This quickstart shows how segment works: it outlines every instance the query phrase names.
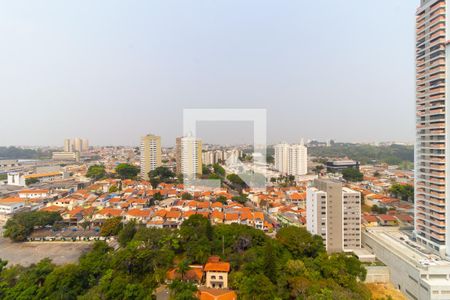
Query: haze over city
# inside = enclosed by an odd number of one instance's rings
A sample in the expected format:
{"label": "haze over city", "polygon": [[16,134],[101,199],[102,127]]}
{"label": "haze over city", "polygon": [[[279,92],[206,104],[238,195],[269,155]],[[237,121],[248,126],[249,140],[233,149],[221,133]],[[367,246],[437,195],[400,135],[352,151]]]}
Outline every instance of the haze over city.
{"label": "haze over city", "polygon": [[[414,1],[387,0],[379,1],[235,1],[143,1],[129,2],[111,1],[79,2],[57,1],[0,1],[0,75],[1,127],[15,129],[0,131],[0,145],[49,145],[60,146],[64,138],[74,136],[88,137],[93,145],[137,145],[141,136],[149,132],[162,136],[162,145],[174,145],[175,137],[182,133],[182,109],[187,108],[266,108],[268,118],[268,142],[298,142],[300,138],[333,139],[344,141],[398,141],[413,142],[414,136],[414,14],[418,4]],[[205,142],[218,143],[250,142],[252,131],[250,124],[223,124],[200,124],[199,132]]]}

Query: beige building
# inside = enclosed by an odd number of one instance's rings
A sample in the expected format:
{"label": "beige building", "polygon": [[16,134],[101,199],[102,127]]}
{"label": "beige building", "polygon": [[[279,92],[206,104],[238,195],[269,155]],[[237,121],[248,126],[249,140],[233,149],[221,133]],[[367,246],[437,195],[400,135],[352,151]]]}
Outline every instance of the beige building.
{"label": "beige building", "polygon": [[141,138],[140,153],[140,158],[141,178],[147,180],[149,179],[148,174],[151,171],[162,165],[161,158],[161,140],[160,136],[149,134]]}
{"label": "beige building", "polygon": [[324,240],[325,245],[328,252],[352,251],[361,247],[361,198],[360,193],[342,186],[342,182],[323,179],[315,179],[314,186],[307,189],[306,209],[307,219],[307,230],[313,234],[320,235]]}
{"label": "beige building", "polygon": [[53,152],[52,155],[52,159],[54,160],[58,160],[63,161],[61,160],[75,161],[79,161],[80,157],[80,156],[79,152]]}
{"label": "beige building", "polygon": [[178,137],[176,140],[176,174],[183,174],[184,177],[193,179],[202,174],[202,141],[194,137],[189,136],[185,137]]}
{"label": "beige building", "polygon": [[228,289],[228,274],[230,270],[230,264],[227,262],[222,262],[216,259],[215,260],[211,260],[206,263],[204,270],[206,274],[206,288]]}
{"label": "beige building", "polygon": [[65,139],[64,142],[64,152],[72,152],[73,147],[72,146],[72,141],[69,139]]}
{"label": "beige building", "polygon": [[76,138],[72,139],[65,139],[64,142],[64,152],[85,152],[89,150],[89,140],[84,138],[84,139],[79,138]]}
{"label": "beige building", "polygon": [[415,233],[418,240],[421,244],[443,256],[450,256],[450,247],[449,243],[450,237],[450,202],[445,200],[450,191],[448,183],[450,178],[450,173],[448,169],[446,153],[450,153],[450,143],[446,143],[449,124],[447,121],[446,104],[448,90],[446,82],[446,55],[449,37],[447,31],[446,0],[421,0],[416,16],[416,136],[415,159]]}

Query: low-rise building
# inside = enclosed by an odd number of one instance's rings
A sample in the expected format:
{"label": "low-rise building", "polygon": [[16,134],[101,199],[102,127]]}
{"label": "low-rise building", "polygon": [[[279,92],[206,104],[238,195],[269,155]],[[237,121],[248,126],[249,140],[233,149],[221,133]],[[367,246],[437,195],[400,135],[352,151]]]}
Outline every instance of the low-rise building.
{"label": "low-rise building", "polygon": [[230,270],[230,264],[227,262],[221,262],[219,257],[211,257],[205,265],[204,270],[206,273],[206,287],[211,288],[215,288],[224,289],[228,288],[228,274]]}
{"label": "low-rise building", "polygon": [[438,256],[433,254],[422,246],[410,239],[411,232],[400,231],[398,227],[366,227],[362,234],[362,243],[364,248],[376,255],[377,259],[389,267],[390,275],[390,279],[394,286],[404,293],[408,299],[419,300],[445,300],[450,299],[450,261],[442,259]]}

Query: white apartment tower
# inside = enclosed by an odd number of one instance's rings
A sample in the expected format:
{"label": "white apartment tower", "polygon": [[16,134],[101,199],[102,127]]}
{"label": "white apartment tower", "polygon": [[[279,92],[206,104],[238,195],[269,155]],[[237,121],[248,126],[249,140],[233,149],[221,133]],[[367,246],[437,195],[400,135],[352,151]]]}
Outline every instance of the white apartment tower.
{"label": "white apartment tower", "polygon": [[72,152],[72,141],[69,139],[65,139],[64,142],[64,152]]}
{"label": "white apartment tower", "polygon": [[185,137],[178,137],[176,140],[176,174],[182,174],[186,178],[194,179],[198,177],[197,176],[202,174],[202,142],[201,140],[191,136]]}
{"label": "white apartment tower", "polygon": [[161,158],[161,140],[160,136],[150,134],[141,138],[140,151],[140,164],[141,172],[140,177],[146,180],[149,180],[148,173],[151,171],[162,165]]}
{"label": "white apartment tower", "polygon": [[290,175],[299,176],[307,174],[307,148],[302,142],[299,144],[290,145],[286,143],[279,144],[274,146],[275,153],[274,156],[275,164],[275,168],[281,173],[285,175]]}
{"label": "white apartment tower", "polygon": [[289,175],[299,176],[307,174],[307,147],[303,145],[303,141],[301,144],[297,144],[293,145],[290,146],[289,157]]}
{"label": "white apartment tower", "polygon": [[450,37],[448,36],[446,6],[446,0],[421,0],[416,16],[416,136],[415,159],[415,233],[418,241],[440,255],[450,257],[450,201],[446,201],[446,195],[450,195],[449,185],[450,175],[449,164],[446,154],[450,151],[447,134],[449,130],[449,116],[446,112],[446,101],[449,91],[447,87],[447,57]]}
{"label": "white apartment tower", "polygon": [[283,144],[278,144],[274,146],[274,157],[275,169],[279,171],[280,173],[284,174],[288,174],[289,172],[289,155],[290,145],[286,143],[281,143]]}
{"label": "white apartment tower", "polygon": [[342,186],[342,182],[321,179],[314,181],[314,187],[307,188],[306,209],[307,229],[310,233],[321,236],[328,252],[348,252],[357,249],[361,247],[361,198],[360,193]]}

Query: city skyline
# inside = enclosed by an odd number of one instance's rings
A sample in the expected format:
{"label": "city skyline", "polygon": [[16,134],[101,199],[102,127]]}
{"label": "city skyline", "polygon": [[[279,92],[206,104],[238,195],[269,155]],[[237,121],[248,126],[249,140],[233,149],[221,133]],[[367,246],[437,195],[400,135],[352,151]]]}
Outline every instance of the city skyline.
{"label": "city skyline", "polygon": [[[297,142],[298,137],[357,142],[396,140],[402,142],[413,142],[414,107],[411,100],[414,96],[414,13],[418,3],[401,1],[379,1],[365,5],[354,0],[344,5],[331,0],[308,3],[289,1],[274,3],[270,1],[226,2],[211,4],[195,1],[180,5],[171,1],[155,3],[137,2],[131,4],[98,2],[88,4],[64,3],[5,2],[0,5],[0,26],[5,46],[0,48],[1,82],[0,97],[4,114],[0,123],[5,128],[19,121],[14,131],[0,132],[0,145],[58,145],[66,136],[86,136],[95,145],[138,145],[140,136],[152,131],[163,137],[163,146],[173,145],[176,137],[182,134],[182,109],[187,108],[266,108],[268,115],[268,143]],[[223,136],[224,143],[232,143],[252,134],[246,129]],[[206,129],[201,138],[206,142],[219,135]],[[346,8],[353,4],[359,7],[357,14]],[[320,11],[321,15],[308,14],[304,11]],[[106,112],[105,116],[99,117],[99,112]],[[18,111],[23,118],[16,119]],[[50,13],[54,8],[59,14]]]}

